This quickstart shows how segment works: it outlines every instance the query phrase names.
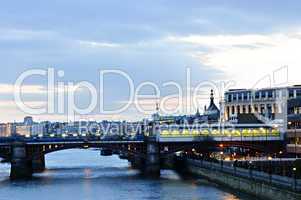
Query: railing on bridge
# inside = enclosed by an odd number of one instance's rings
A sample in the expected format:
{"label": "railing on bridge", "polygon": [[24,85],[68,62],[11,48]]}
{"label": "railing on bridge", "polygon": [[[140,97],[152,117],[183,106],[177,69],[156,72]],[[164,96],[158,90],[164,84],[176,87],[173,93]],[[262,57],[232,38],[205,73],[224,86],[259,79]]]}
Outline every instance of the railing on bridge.
{"label": "railing on bridge", "polygon": [[286,189],[291,189],[291,190],[300,192],[301,190],[301,179],[296,178],[296,176],[289,177],[277,175],[260,171],[254,170],[253,170],[251,166],[249,169],[239,168],[241,167],[236,167],[232,164],[228,166],[226,162],[218,163],[216,163],[203,160],[188,159],[187,161],[190,165],[203,168],[208,169],[215,171],[218,171],[229,174],[233,176],[256,180],[257,181],[264,182],[282,187]]}

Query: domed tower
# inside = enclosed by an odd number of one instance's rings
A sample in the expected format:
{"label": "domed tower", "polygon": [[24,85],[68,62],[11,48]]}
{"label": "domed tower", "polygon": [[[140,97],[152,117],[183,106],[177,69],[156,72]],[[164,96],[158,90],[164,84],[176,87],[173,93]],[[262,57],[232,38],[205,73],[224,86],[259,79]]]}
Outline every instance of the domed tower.
{"label": "domed tower", "polygon": [[215,106],[214,99],[214,94],[212,89],[211,88],[210,97],[210,102],[209,106],[205,111],[204,115],[208,116],[208,121],[218,121],[220,116],[220,111],[216,105]]}
{"label": "domed tower", "polygon": [[198,108],[197,109],[195,116],[197,118],[199,118],[201,116]]}
{"label": "domed tower", "polygon": [[154,121],[158,121],[160,118],[159,111],[160,109],[159,108],[159,104],[157,101],[156,106],[156,111],[152,116],[152,117]]}

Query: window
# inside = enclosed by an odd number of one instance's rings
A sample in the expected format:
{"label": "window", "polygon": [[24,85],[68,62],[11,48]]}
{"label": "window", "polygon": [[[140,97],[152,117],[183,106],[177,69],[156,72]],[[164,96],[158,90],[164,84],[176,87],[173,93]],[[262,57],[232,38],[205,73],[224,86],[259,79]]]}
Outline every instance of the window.
{"label": "window", "polygon": [[301,112],[301,107],[294,107],[294,114],[300,114]]}
{"label": "window", "polygon": [[237,106],[237,114],[240,114],[240,106]]}
{"label": "window", "polygon": [[261,98],[266,98],[266,93],[267,92],[263,91],[261,93]]}
{"label": "window", "polygon": [[301,97],[301,89],[297,89],[296,91],[296,95],[297,97]]}
{"label": "window", "polygon": [[244,104],[242,108],[242,113],[246,113],[246,106]]}
{"label": "window", "polygon": [[294,96],[294,91],[295,90],[291,89],[289,91],[289,98],[293,98]]}
{"label": "window", "polygon": [[233,101],[236,101],[237,99],[237,95],[235,94],[233,94]]}
{"label": "window", "polygon": [[257,112],[258,112],[258,106],[256,105],[254,105],[254,111]]}
{"label": "window", "polygon": [[232,96],[233,95],[229,94],[227,96],[227,102],[232,102]]}
{"label": "window", "polygon": [[255,99],[259,99],[259,92],[255,92]]}
{"label": "window", "polygon": [[260,113],[265,113],[266,112],[265,107],[265,105],[264,104],[260,104]]}
{"label": "window", "polygon": [[248,94],[246,91],[244,94],[243,92],[243,99],[246,100],[247,100]]}
{"label": "window", "polygon": [[269,114],[272,113],[272,105],[271,104],[267,104],[267,111]]}
{"label": "window", "polygon": [[271,90],[269,91],[268,92],[268,98],[272,98],[273,96],[273,91]]}

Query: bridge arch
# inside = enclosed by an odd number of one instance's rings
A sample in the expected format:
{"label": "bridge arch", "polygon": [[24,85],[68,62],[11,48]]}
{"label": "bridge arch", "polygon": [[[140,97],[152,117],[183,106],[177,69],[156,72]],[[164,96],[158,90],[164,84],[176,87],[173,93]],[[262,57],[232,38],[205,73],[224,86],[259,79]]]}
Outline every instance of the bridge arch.
{"label": "bridge arch", "polygon": [[71,149],[99,149],[103,148],[108,149],[114,151],[118,151],[138,156],[144,156],[144,147],[140,145],[136,146],[132,145],[133,146],[126,144],[122,145],[118,144],[96,144],[98,145],[86,143],[88,144],[53,144],[33,145],[28,147],[32,155],[36,154],[40,154],[45,155],[54,152]]}

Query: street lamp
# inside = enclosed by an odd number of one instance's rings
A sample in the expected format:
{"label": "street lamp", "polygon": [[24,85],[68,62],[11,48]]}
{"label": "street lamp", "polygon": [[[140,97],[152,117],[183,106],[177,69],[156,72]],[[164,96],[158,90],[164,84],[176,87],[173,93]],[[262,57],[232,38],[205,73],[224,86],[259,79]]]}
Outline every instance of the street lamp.
{"label": "street lamp", "polygon": [[223,156],[224,152],[222,151],[220,152],[221,158],[221,168],[223,168]]}
{"label": "street lamp", "polygon": [[295,157],[297,160],[297,134],[296,127],[296,123],[294,123],[294,135],[295,139],[294,137],[295,149]]}
{"label": "street lamp", "polygon": [[270,156],[268,157],[269,163],[269,180],[271,183],[272,175],[272,157]]}
{"label": "street lamp", "polygon": [[[294,126],[294,137],[295,151],[295,157],[297,160],[297,133],[296,128],[297,130],[296,125],[296,124],[295,122],[293,128]],[[291,120],[290,122],[288,122],[289,125],[293,125],[292,124]]]}
{"label": "street lamp", "polygon": [[293,168],[294,182],[294,189],[296,190],[297,181],[296,180],[296,169],[297,171],[296,167]]}
{"label": "street lamp", "polygon": [[282,153],[284,152],[280,151],[279,150],[279,155],[280,161],[281,163]]}
{"label": "street lamp", "polygon": [[249,173],[251,177],[253,176],[252,169],[253,171],[252,161],[249,161]]}

